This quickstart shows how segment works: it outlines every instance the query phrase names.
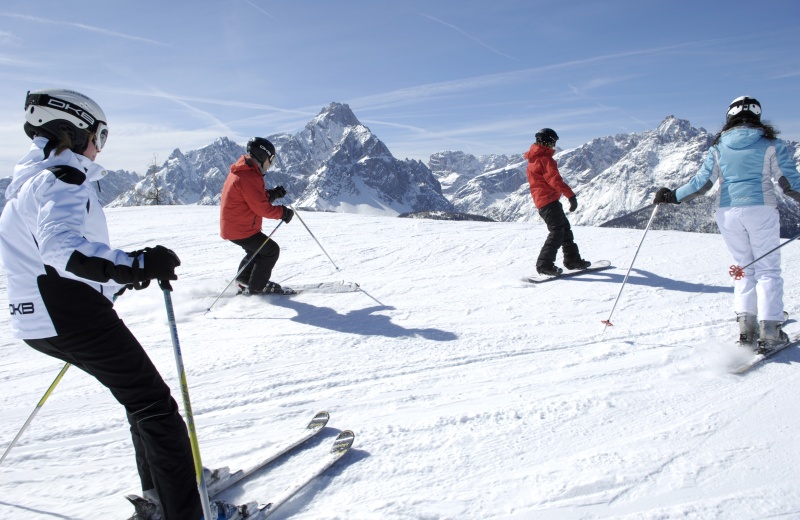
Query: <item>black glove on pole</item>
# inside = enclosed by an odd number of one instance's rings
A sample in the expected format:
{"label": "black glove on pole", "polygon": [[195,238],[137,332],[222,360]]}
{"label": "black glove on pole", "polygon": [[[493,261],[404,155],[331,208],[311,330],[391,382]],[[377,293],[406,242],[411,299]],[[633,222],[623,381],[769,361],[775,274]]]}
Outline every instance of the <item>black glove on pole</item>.
{"label": "black glove on pole", "polygon": [[142,277],[147,280],[157,279],[160,280],[177,280],[178,278],[174,269],[182,264],[175,252],[163,246],[158,245],[153,248],[145,248],[143,252],[144,262],[143,274]]}
{"label": "black glove on pole", "polygon": [[272,202],[276,200],[285,196],[287,192],[283,186],[278,186],[275,188],[267,191],[269,202]]}
{"label": "black glove on pole", "polygon": [[673,204],[679,204],[674,191],[662,186],[657,192],[653,201],[654,204],[668,203]]}
{"label": "black glove on pole", "polygon": [[288,224],[292,219],[294,215],[294,211],[290,208],[286,206],[283,206],[283,212],[281,218],[283,222]]}

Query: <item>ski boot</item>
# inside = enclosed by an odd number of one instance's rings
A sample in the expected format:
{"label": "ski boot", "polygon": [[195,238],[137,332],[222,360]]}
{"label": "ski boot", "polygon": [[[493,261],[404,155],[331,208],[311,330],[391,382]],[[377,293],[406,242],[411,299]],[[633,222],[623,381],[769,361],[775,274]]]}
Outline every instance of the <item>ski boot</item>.
{"label": "ski boot", "polygon": [[242,520],[254,515],[259,511],[257,502],[252,502],[238,506],[219,500],[215,500],[210,503],[211,514],[212,516],[211,520]]}
{"label": "ski boot", "polygon": [[228,466],[225,466],[211,470],[208,468],[203,467],[204,477],[206,484],[209,489],[209,493],[211,494],[211,488],[219,483],[223,482],[230,478],[230,470]]}
{"label": "ski boot", "polygon": [[759,326],[756,315],[744,312],[738,312],[736,320],[739,326],[739,336],[738,345],[742,347],[753,349],[754,341],[757,339]]}
{"label": "ski boot", "polygon": [[767,353],[784,343],[789,341],[788,335],[782,330],[782,321],[765,321],[763,320],[759,322],[759,334],[757,352],[762,354]]}
{"label": "ski boot", "polygon": [[144,493],[145,497],[141,497],[136,495],[127,495],[126,498],[134,507],[135,511],[130,520],[162,520],[162,517],[160,505],[157,501],[151,500],[151,497],[147,497],[148,493],[146,490]]}

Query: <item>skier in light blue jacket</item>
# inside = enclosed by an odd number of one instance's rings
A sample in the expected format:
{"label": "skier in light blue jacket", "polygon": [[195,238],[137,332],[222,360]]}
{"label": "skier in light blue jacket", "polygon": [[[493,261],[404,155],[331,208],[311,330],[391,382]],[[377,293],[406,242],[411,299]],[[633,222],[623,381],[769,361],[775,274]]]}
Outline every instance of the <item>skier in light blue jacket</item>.
{"label": "skier in light blue jacket", "polygon": [[[774,181],[780,186],[786,195],[800,202],[800,175],[793,159],[783,142],[777,138],[778,131],[768,123],[761,121],[761,104],[750,96],[740,96],[729,105],[725,124],[716,137],[699,172],[688,182],[674,191],[667,188],[658,189],[653,203],[680,203],[691,200],[707,192],[718,182],[716,221],[728,248],[738,265],[744,266],[780,245],[780,225]],[[763,351],[771,349],[789,340],[783,329],[783,281],[781,275],[780,251],[775,251],[744,270],[744,277],[734,283],[734,308],[739,326],[739,344],[753,348],[753,342],[757,339],[757,350]]]}

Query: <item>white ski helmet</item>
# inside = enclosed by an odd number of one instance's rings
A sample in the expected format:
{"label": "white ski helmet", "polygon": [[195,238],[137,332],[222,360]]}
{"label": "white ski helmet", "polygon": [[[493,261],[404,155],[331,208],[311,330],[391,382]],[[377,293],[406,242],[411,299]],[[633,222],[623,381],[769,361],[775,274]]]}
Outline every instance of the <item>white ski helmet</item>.
{"label": "white ski helmet", "polygon": [[726,121],[729,121],[740,118],[753,119],[760,122],[761,116],[761,106],[758,100],[749,96],[739,96],[730,103],[726,116]]}
{"label": "white ski helmet", "polygon": [[63,132],[69,136],[73,144],[72,150],[77,153],[82,153],[86,148],[90,134],[94,133],[96,146],[100,151],[107,141],[108,133],[108,128],[105,114],[98,104],[88,97],[75,91],[64,89],[45,89],[27,93],[25,104],[25,132],[31,138],[40,133],[51,138]]}

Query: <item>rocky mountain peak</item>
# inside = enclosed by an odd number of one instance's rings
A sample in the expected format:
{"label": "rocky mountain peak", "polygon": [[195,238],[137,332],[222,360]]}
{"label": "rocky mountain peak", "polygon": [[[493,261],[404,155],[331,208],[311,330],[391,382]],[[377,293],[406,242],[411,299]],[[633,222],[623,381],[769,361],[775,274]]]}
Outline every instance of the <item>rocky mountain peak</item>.
{"label": "rocky mountain peak", "polygon": [[343,103],[333,102],[321,110],[319,114],[308,124],[311,126],[328,126],[332,124],[341,127],[356,126],[360,126],[361,122],[357,118],[349,106]]}
{"label": "rocky mountain peak", "polygon": [[686,141],[695,137],[706,130],[693,127],[688,120],[679,119],[672,115],[670,115],[663,120],[655,130],[655,134],[661,138],[668,141]]}

